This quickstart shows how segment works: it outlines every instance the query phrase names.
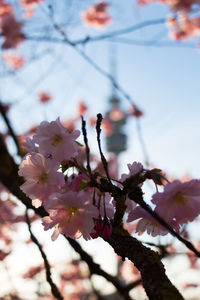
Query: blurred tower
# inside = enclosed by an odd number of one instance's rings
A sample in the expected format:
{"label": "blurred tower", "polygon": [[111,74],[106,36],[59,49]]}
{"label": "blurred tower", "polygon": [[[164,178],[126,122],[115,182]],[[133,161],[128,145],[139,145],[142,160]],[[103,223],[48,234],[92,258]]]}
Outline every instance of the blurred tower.
{"label": "blurred tower", "polygon": [[[107,151],[112,153],[118,156],[119,154],[127,149],[127,137],[123,132],[123,126],[125,125],[126,121],[126,114],[120,107],[120,98],[118,97],[116,88],[114,84],[112,84],[111,97],[110,95],[109,102],[109,109],[106,113],[105,115],[105,119],[108,123],[110,127],[110,132],[106,137],[106,145]],[[116,79],[116,71],[117,67],[116,62],[117,62],[116,51],[116,46],[112,44],[110,48],[110,64],[111,74],[114,80]]]}

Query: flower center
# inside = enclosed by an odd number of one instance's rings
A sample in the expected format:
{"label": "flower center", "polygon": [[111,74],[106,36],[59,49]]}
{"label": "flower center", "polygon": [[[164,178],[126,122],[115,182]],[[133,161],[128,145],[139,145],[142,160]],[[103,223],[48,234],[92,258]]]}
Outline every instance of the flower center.
{"label": "flower center", "polygon": [[60,135],[56,134],[55,134],[51,140],[51,145],[55,147],[59,144],[62,139],[62,137]]}
{"label": "flower center", "polygon": [[39,177],[37,183],[38,184],[42,183],[42,184],[46,182],[47,182],[48,177],[46,173],[44,171]]}
{"label": "flower center", "polygon": [[72,217],[76,215],[77,209],[78,208],[72,207],[68,207],[67,209],[68,219],[68,223],[69,223]]}
{"label": "flower center", "polygon": [[174,197],[175,202],[181,205],[185,205],[187,202],[187,201],[184,197],[181,192],[178,192]]}

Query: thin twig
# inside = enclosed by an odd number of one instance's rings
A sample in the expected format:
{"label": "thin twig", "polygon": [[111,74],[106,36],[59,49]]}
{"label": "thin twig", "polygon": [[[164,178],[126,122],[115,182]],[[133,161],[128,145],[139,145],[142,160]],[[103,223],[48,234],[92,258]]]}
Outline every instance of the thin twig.
{"label": "thin twig", "polygon": [[87,167],[88,172],[90,176],[91,179],[92,177],[92,173],[90,165],[90,150],[88,144],[87,133],[86,126],[86,122],[83,118],[82,116],[82,131],[85,145],[86,149],[86,153]]}
{"label": "thin twig", "polygon": [[115,37],[121,35],[127,34],[141,29],[146,27],[155,25],[164,24],[166,20],[165,18],[161,18],[159,19],[149,20],[141,22],[137,24],[132,25],[128,27],[124,28],[101,35],[92,37],[90,36],[88,36],[83,39],[73,41],[73,44],[76,45],[81,44],[85,44],[89,42],[100,41],[106,39]]}
{"label": "thin twig", "polygon": [[130,287],[125,286],[120,282],[118,278],[109,274],[103,270],[102,270],[98,264],[94,262],[92,258],[88,253],[84,251],[78,242],[73,239],[70,238],[65,236],[65,237],[77,253],[79,253],[80,256],[82,260],[86,262],[91,273],[91,274],[95,274],[99,275],[103,277],[114,285],[117,290],[126,300],[131,299],[129,295],[128,294],[129,290],[133,288],[132,287],[128,288]]}
{"label": "thin twig", "polygon": [[[132,98],[120,85],[111,74],[107,72],[103,69],[87,55],[84,51],[79,48],[75,46],[73,46],[77,53],[83,58],[97,71],[109,80],[122,97],[123,97],[131,104],[137,109],[139,110],[138,106],[136,104],[133,100]],[[71,42],[68,41],[70,45]]]}
{"label": "thin twig", "polygon": [[98,114],[97,115],[96,129],[97,135],[97,140],[100,154],[102,163],[107,177],[110,183],[111,183],[111,181],[108,169],[108,164],[106,159],[102,151],[101,146],[101,141],[100,137],[101,133],[101,126],[102,120],[103,118],[101,114],[100,113]]}
{"label": "thin twig", "polygon": [[31,226],[28,214],[28,210],[26,208],[26,220],[28,227],[31,238],[33,242],[38,248],[40,252],[43,259],[46,272],[46,277],[47,281],[49,284],[51,288],[51,291],[54,297],[59,300],[64,300],[63,296],[60,293],[56,285],[53,281],[51,277],[52,276],[51,273],[50,266],[46,255],[39,242],[33,233],[31,229]]}
{"label": "thin twig", "polygon": [[[195,248],[191,242],[185,239],[176,232],[167,222],[163,219],[154,211],[151,208],[148,204],[147,205],[143,199],[140,199],[138,202],[139,205],[146,211],[156,220],[165,228],[174,236],[180,241],[189,249],[194,253],[195,253],[197,257],[200,257],[200,252]],[[129,193],[129,197],[131,198],[131,196]]]}
{"label": "thin twig", "polygon": [[[51,19],[53,25],[56,31],[60,33],[63,38],[63,42],[70,46],[86,61],[97,71],[109,80],[119,93],[126,99],[137,109],[138,109],[138,107],[134,102],[132,98],[119,84],[110,73],[107,72],[103,69],[95,62],[82,50],[78,47],[77,46],[76,42],[74,42],[69,39],[68,38],[65,32]],[[139,28],[135,25],[135,28]],[[122,33],[125,30],[121,30]],[[128,29],[131,30],[131,28]]]}
{"label": "thin twig", "polygon": [[155,39],[146,40],[142,40],[136,39],[138,40],[133,39],[121,38],[112,38],[108,40],[110,42],[124,44],[132,46],[146,47],[165,48],[181,48],[190,49],[195,50],[193,49],[198,49],[198,46],[193,43],[176,42],[174,41],[170,42],[166,41],[158,41]]}

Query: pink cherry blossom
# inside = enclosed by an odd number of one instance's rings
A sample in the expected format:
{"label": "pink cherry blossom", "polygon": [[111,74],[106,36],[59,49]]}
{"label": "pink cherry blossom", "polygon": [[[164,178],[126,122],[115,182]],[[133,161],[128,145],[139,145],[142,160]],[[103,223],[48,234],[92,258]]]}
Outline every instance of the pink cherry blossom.
{"label": "pink cherry blossom", "polygon": [[51,96],[49,93],[45,92],[40,92],[39,95],[39,100],[41,103],[45,103],[50,101],[52,97]]}
{"label": "pink cherry blossom", "polygon": [[[128,164],[129,174],[122,174],[120,180],[122,182],[123,182],[128,178],[132,176],[136,175],[142,172],[143,168],[143,165],[141,163],[137,162],[133,162],[132,164]],[[126,207],[127,205],[126,212],[129,213],[136,207],[136,203],[128,197],[127,196],[125,203]],[[141,184],[140,185],[141,187]]]}
{"label": "pink cherry blossom", "polygon": [[74,174],[69,177],[68,176],[67,185],[68,189],[69,189],[75,192],[79,192],[81,190],[88,190],[90,187],[91,193],[92,195],[93,191],[93,187],[91,190],[89,183],[90,180],[89,179],[85,174],[81,174],[75,175]]}
{"label": "pink cherry blossom", "polygon": [[137,162],[132,162],[134,163],[130,164],[127,165],[129,170],[129,174],[122,174],[120,180],[118,180],[122,182],[125,181],[128,177],[133,176],[141,172],[142,172],[143,168],[143,165],[141,163]]}
{"label": "pink cherry blossom", "polygon": [[193,5],[197,4],[198,6],[200,3],[200,1],[198,0],[139,0],[138,3],[139,5],[143,5],[152,3],[156,3],[156,2],[164,4],[169,6],[170,10],[173,11],[177,12],[180,11],[184,11],[188,12],[192,10]]}
{"label": "pink cherry blossom", "polygon": [[44,1],[42,0],[19,0],[20,4],[25,11],[24,17],[25,16],[27,18],[28,18],[32,17],[34,10],[37,6],[40,3]]}
{"label": "pink cherry blossom", "polygon": [[66,128],[68,132],[73,132],[75,129],[75,121],[77,120],[73,119],[67,119],[63,121],[62,120],[62,125]]}
{"label": "pink cherry blossom", "polygon": [[[32,200],[38,199],[42,201],[46,202],[50,194],[58,191],[65,183],[63,174],[57,171],[57,166],[53,165],[51,160],[47,160],[41,153],[35,153],[31,155],[27,155],[20,165],[18,173],[19,175],[24,177],[26,181],[21,187],[22,191],[28,195]],[[35,203],[34,200],[33,204]]]}
{"label": "pink cherry blossom", "polygon": [[32,153],[32,152],[35,153],[33,152],[37,153],[38,152],[38,148],[33,141],[33,139],[29,137],[27,137],[25,142],[22,143],[22,144],[26,149],[27,152]]}
{"label": "pink cherry blossom", "polygon": [[[161,225],[147,212],[142,208],[139,206],[138,206],[129,214],[127,222],[131,222],[135,220],[140,219],[137,224],[136,228],[136,232],[140,235],[146,231],[148,231],[146,232],[154,237],[158,235],[162,235],[163,236],[167,234],[168,232],[168,230]],[[176,222],[172,220],[168,221],[165,217],[165,221],[170,225],[177,231],[179,231],[180,227],[180,225]]]}
{"label": "pink cherry blossom", "polygon": [[79,100],[77,106],[77,117],[79,118],[86,112],[88,108],[87,107],[82,100]]}
{"label": "pink cherry blossom", "polygon": [[132,201],[129,197],[127,197],[125,203],[126,207],[127,205],[126,212],[129,213],[136,207],[136,201],[135,203],[133,199]]}
{"label": "pink cherry blossom", "polygon": [[57,120],[51,122],[43,121],[37,129],[36,133],[33,137],[34,142],[39,145],[39,152],[47,157],[51,156],[54,159],[60,162],[64,161],[76,156],[78,152],[78,146],[76,140],[80,134],[80,130],[75,130],[74,132],[68,133],[66,128],[62,126],[58,117]]}
{"label": "pink cherry blossom", "polygon": [[111,201],[111,196],[109,193],[105,193],[101,192],[95,190],[95,193],[93,187],[90,187],[90,181],[88,177],[84,174],[80,174],[78,175],[72,175],[68,178],[67,183],[65,186],[65,191],[70,190],[75,192],[79,192],[81,190],[85,190],[83,191],[87,192],[89,198],[92,199],[94,198],[94,205],[99,209],[99,213],[102,218],[106,217],[110,219],[112,219],[114,215],[114,207]]}
{"label": "pink cherry blossom", "polygon": [[43,223],[45,231],[55,226],[55,230],[52,236],[52,240],[55,240],[60,233],[62,233],[69,237],[76,239],[82,237],[87,240],[90,239],[90,234],[94,226],[94,218],[98,218],[99,213],[97,208],[92,204],[92,200],[87,192],[82,191],[78,192],[68,191],[61,194],[57,193],[53,194],[49,199],[47,210],[48,209],[51,216],[43,218]]}
{"label": "pink cherry blossom", "polygon": [[185,40],[191,37],[193,37],[200,34],[200,16],[194,16],[192,17],[185,13],[179,13],[177,17],[177,18],[172,17],[167,19],[166,24],[168,26],[169,30],[169,36],[174,39],[177,40]]}
{"label": "pink cherry blossom", "polygon": [[107,8],[108,4],[106,2],[102,1],[101,1],[96,4],[88,8],[88,10],[82,12],[81,15],[83,22],[86,26],[91,27],[97,28],[97,29],[105,27],[111,20],[110,16],[108,15]]}
{"label": "pink cherry blossom", "polygon": [[24,64],[24,58],[22,56],[6,53],[2,56],[4,63],[5,61],[5,63],[11,70],[16,71],[21,68]]}
{"label": "pink cherry blossom", "polygon": [[175,180],[170,183],[166,184],[163,192],[158,192],[153,195],[152,201],[156,206],[156,210],[161,217],[165,217],[167,219],[176,219],[177,222],[182,223],[186,223],[189,221],[193,221],[200,213],[200,180],[194,179],[186,182],[182,182],[178,180]]}
{"label": "pink cherry blossom", "polygon": [[0,0],[0,19],[1,19],[7,15],[12,14],[13,10],[11,5],[2,0]]}

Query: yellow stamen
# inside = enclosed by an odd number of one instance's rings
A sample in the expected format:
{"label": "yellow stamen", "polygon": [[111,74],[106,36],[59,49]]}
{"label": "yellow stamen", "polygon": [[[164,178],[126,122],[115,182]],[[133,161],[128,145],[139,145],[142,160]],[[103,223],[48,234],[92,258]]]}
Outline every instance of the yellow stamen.
{"label": "yellow stamen", "polygon": [[69,207],[67,208],[68,218],[68,224],[70,222],[71,218],[75,216],[77,211],[77,208],[73,207]]}
{"label": "yellow stamen", "polygon": [[51,144],[51,145],[55,147],[59,144],[62,139],[62,137],[60,135],[56,134],[55,134],[51,141],[52,141]]}
{"label": "yellow stamen", "polygon": [[42,183],[48,182],[47,181],[48,177],[46,173],[44,171],[39,177],[37,183],[37,184]]}
{"label": "yellow stamen", "polygon": [[188,202],[187,201],[184,197],[181,192],[179,192],[173,197],[175,201],[175,202],[179,204],[184,205]]}

